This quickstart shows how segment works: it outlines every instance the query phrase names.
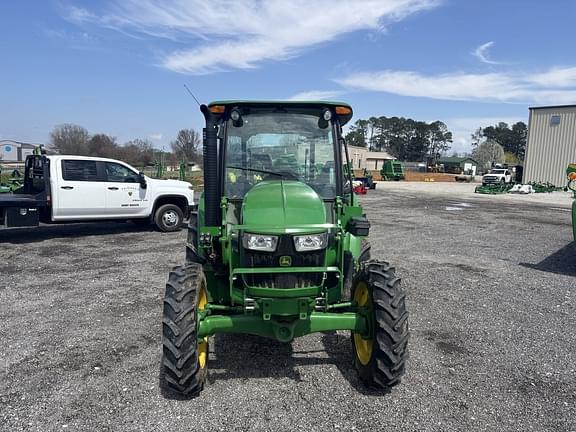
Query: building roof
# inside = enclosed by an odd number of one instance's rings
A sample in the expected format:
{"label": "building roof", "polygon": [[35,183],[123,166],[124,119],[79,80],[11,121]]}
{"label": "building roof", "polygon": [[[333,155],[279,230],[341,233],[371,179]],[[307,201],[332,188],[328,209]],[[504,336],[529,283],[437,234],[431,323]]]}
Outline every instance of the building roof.
{"label": "building roof", "polygon": [[385,159],[396,159],[395,157],[386,152],[380,151],[371,151],[366,147],[348,145],[348,150],[351,155],[353,151],[358,151],[362,152],[362,156],[366,159],[376,159],[380,160]]}
{"label": "building roof", "polygon": [[576,108],[576,104],[570,104],[566,105],[561,105],[543,106],[529,107],[529,110],[545,109],[549,109],[568,108]]}
{"label": "building roof", "polygon": [[0,145],[14,145],[19,146],[22,148],[29,149],[33,149],[39,145],[41,144],[39,144],[27,143],[9,139],[2,139],[4,140],[0,140]]}
{"label": "building roof", "polygon": [[479,164],[477,161],[470,157],[441,157],[443,158],[439,158],[437,162],[440,163],[447,164],[445,163],[452,164],[459,164],[465,161],[470,160],[474,162],[475,164]]}
{"label": "building roof", "polygon": [[369,152],[365,154],[365,158],[368,159],[397,159],[386,152]]}

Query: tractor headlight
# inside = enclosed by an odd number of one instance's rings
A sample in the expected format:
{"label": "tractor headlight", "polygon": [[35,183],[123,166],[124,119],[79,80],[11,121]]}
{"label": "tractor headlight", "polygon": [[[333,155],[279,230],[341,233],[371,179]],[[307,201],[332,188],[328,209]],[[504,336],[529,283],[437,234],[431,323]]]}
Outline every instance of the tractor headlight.
{"label": "tractor headlight", "polygon": [[278,236],[257,234],[245,233],[243,236],[243,244],[244,248],[251,250],[257,251],[268,252],[274,252],[276,249],[278,241]]}
{"label": "tractor headlight", "polygon": [[319,234],[314,234],[299,236],[294,236],[294,242],[295,248],[297,252],[301,252],[314,251],[324,249],[327,245],[327,233],[323,233]]}

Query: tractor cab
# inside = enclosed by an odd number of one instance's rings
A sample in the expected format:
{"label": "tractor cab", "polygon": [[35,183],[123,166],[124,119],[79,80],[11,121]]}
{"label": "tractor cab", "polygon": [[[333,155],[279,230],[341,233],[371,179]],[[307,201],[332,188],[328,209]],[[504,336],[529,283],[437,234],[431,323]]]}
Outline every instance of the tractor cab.
{"label": "tractor cab", "polygon": [[[339,129],[346,119],[339,120],[330,108],[321,106],[309,107],[295,105],[277,106],[243,105],[237,104],[230,109],[230,115],[221,120],[223,141],[224,177],[224,195],[230,199],[242,199],[257,184],[264,181],[276,182],[287,181],[296,181],[305,184],[325,200],[334,200],[337,195],[342,194],[342,170],[335,169],[342,164],[341,146],[339,142]],[[351,109],[347,107],[340,107],[341,111],[345,109],[351,114]]]}
{"label": "tractor cab", "polygon": [[204,189],[197,211],[192,211],[186,248],[186,263],[170,272],[164,303],[162,385],[164,390],[183,396],[196,396],[206,379],[209,337],[222,332],[259,335],[288,343],[297,337],[316,332],[334,330],[351,330],[357,371],[367,384],[386,387],[398,382],[404,370],[408,332],[403,293],[393,268],[385,262],[370,260],[370,248],[367,239],[370,226],[352,190],[352,176],[345,144],[341,128],[352,118],[352,108],[347,104],[335,102],[259,101],[219,101],[200,107],[207,123],[203,133]]}

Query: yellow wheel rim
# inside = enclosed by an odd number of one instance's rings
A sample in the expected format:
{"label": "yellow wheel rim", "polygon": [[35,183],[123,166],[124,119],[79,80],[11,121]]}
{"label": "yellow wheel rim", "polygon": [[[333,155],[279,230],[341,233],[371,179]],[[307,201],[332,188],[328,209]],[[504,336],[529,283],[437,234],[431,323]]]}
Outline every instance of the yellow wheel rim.
{"label": "yellow wheel rim", "polygon": [[[373,346],[373,339],[364,339],[361,334],[353,333],[353,337],[356,355],[362,365],[368,365],[372,356]],[[353,300],[360,307],[369,306],[371,302],[370,297],[370,293],[366,283],[360,282],[356,287]]]}
{"label": "yellow wheel rim", "polygon": [[[199,342],[197,347],[198,353],[198,360],[200,368],[204,368],[206,366],[208,351],[208,337],[204,337],[201,342]],[[204,286],[202,286],[199,293],[198,300],[198,305],[197,310],[204,310],[207,303],[207,294]]]}

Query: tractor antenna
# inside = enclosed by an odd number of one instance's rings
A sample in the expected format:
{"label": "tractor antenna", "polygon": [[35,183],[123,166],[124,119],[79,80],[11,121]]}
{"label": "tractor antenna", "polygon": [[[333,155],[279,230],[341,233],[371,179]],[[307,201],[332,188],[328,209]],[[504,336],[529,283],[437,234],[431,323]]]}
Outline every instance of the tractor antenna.
{"label": "tractor antenna", "polygon": [[201,106],[200,102],[197,99],[185,83],[184,86],[188,92],[196,102],[199,105],[197,106]]}

